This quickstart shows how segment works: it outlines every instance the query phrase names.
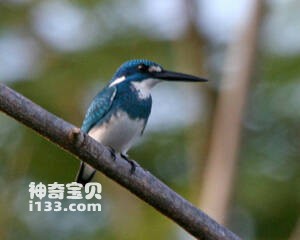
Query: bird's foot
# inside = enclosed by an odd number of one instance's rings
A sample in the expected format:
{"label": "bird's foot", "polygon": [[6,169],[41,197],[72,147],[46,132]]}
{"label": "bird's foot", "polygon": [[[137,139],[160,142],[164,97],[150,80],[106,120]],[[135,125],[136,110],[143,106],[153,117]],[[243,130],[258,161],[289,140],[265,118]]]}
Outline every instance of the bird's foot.
{"label": "bird's foot", "polygon": [[114,162],[116,159],[116,152],[112,147],[108,146],[108,150],[110,151],[111,156]]}
{"label": "bird's foot", "polygon": [[132,175],[135,171],[137,166],[138,168],[139,166],[139,164],[133,160],[128,158],[128,156],[122,153],[120,154],[122,158],[126,160],[131,166],[130,174],[131,173]]}

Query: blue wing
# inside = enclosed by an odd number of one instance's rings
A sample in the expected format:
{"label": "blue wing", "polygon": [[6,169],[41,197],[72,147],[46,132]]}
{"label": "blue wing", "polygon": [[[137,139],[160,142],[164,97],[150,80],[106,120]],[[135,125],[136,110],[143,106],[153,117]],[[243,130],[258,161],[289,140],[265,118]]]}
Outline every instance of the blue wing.
{"label": "blue wing", "polygon": [[81,130],[87,133],[91,130],[92,127],[96,125],[99,121],[105,117],[105,116],[109,111],[111,107],[117,91],[117,87],[109,87],[104,89],[96,95],[88,109],[84,120],[82,125]]}

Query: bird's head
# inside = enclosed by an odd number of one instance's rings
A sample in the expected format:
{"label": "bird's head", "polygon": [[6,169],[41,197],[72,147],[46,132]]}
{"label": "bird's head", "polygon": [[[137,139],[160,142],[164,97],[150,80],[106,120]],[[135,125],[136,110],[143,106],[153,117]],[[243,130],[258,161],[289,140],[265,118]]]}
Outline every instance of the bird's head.
{"label": "bird's head", "polygon": [[149,90],[160,81],[175,81],[198,82],[203,82],[208,80],[194,76],[176,72],[166,70],[160,65],[154,62],[147,60],[137,59],[139,60],[131,60],[126,62],[121,65],[114,75],[108,86],[112,86],[117,85],[123,83],[132,83],[138,86],[142,86],[149,89]]}

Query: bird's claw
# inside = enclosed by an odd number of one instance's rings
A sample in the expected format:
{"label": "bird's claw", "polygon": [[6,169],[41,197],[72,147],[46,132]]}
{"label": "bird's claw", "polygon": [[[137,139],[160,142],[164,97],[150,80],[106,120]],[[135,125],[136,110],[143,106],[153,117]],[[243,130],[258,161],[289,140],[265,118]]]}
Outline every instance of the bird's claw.
{"label": "bird's claw", "polygon": [[[138,167],[139,166],[138,163],[137,163],[133,160],[129,159],[127,155],[121,153],[120,156],[125,160],[131,165],[131,169],[130,172],[132,175],[135,171],[137,166]],[[116,152],[113,148],[108,146],[108,149],[110,153],[113,160],[114,162],[116,159]]]}
{"label": "bird's claw", "polygon": [[116,154],[115,150],[111,147],[108,146],[108,149],[110,153],[113,160],[114,162],[116,159]]}
{"label": "bird's claw", "polygon": [[137,169],[135,168],[139,166],[138,163],[137,163],[133,160],[128,158],[128,156],[125,156],[127,155],[121,153],[121,157],[127,161],[131,166],[130,174],[131,173],[132,175],[135,171]]}

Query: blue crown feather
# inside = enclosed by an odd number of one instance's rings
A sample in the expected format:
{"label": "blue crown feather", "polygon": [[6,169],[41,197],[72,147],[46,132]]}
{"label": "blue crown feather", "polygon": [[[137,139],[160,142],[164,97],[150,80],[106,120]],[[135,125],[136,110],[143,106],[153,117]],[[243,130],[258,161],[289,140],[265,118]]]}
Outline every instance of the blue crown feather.
{"label": "blue crown feather", "polygon": [[136,69],[136,67],[142,64],[146,65],[147,66],[158,66],[162,68],[162,66],[152,61],[144,59],[133,59],[135,60],[131,60],[127,61],[120,66],[117,70],[113,76],[113,77],[110,82],[110,83],[115,80],[115,79],[123,76],[127,74],[126,73],[134,72]]}

